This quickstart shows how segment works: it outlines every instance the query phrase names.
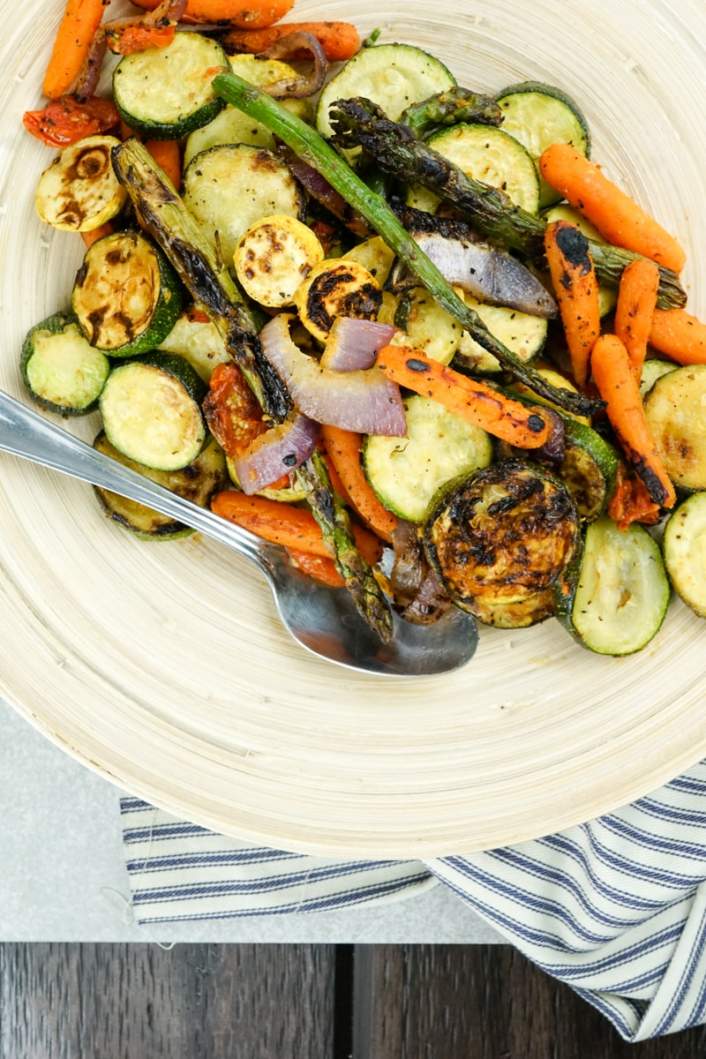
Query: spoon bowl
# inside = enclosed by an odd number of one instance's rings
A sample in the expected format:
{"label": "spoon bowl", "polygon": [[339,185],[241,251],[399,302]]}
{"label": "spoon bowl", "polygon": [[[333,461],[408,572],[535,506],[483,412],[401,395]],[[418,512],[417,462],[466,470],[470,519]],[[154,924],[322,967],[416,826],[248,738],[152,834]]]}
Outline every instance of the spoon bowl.
{"label": "spoon bowl", "polygon": [[5,393],[0,392],[0,451],[4,451],[142,503],[230,547],[257,565],[270,584],[281,620],[293,639],[308,651],[328,661],[362,672],[395,677],[431,675],[452,671],[471,659],[477,644],[477,630],[473,617],[453,608],[438,622],[429,626],[413,625],[395,616],[391,643],[383,644],[357,612],[349,594],[343,589],[330,589],[304,576],[287,561],[284,551],[162,487],[99,452]]}

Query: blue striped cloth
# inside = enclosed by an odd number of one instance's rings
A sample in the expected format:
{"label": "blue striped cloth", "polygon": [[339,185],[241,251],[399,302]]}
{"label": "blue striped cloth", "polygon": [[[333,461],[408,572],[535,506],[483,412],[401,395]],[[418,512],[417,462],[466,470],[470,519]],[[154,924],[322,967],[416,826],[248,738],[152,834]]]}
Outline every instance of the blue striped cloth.
{"label": "blue striped cloth", "polygon": [[125,851],[136,918],[142,923],[327,910],[364,903],[400,900],[433,885],[446,885],[546,972],[562,980],[603,1013],[627,1041],[640,1041],[706,1022],[706,761],[654,793],[621,810],[553,836],[490,852],[426,861],[337,861],[248,846],[170,817],[138,799],[126,797],[121,802]]}

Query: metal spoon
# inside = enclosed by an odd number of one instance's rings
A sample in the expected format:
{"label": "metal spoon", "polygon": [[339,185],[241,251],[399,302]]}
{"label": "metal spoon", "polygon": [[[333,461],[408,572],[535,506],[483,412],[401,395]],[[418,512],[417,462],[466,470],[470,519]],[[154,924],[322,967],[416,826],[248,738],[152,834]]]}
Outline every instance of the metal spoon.
{"label": "metal spoon", "polygon": [[347,591],[324,588],[298,572],[287,561],[284,551],[180,497],[99,452],[9,396],[0,392],[0,449],[146,505],[230,547],[256,564],[269,582],[281,618],[288,631],[298,643],[317,656],[355,670],[383,675],[412,676],[441,673],[456,669],[471,658],[477,645],[477,632],[474,620],[455,608],[433,626],[416,626],[395,617],[394,636],[390,644],[384,646],[358,615]]}

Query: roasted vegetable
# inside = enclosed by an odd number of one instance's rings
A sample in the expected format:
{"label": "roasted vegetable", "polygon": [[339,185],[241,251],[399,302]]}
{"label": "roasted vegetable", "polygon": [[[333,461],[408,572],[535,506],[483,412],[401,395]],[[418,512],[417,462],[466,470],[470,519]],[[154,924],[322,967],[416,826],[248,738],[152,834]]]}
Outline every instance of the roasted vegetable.
{"label": "roasted vegetable", "polygon": [[252,299],[262,305],[273,308],[280,308],[292,304],[297,291],[324,257],[324,251],[315,234],[304,224],[291,216],[279,214],[265,217],[253,224],[241,238],[234,253],[234,266],[240,284]]}
{"label": "roasted vegetable", "polygon": [[221,334],[216,326],[205,313],[188,310],[180,315],[170,332],[157,348],[161,351],[177,354],[185,358],[204,381],[208,383],[215,368],[219,364],[232,362],[232,357],[228,352]]}
{"label": "roasted vegetable", "polygon": [[415,274],[445,309],[455,316],[476,341],[498,358],[508,370],[538,393],[579,414],[589,414],[596,404],[582,395],[573,395],[558,391],[525,365],[491,335],[476,315],[463,302],[405,230],[383,199],[373,193],[356,175],[342,158],[309,127],[284,110],[272,99],[233,75],[220,75],[214,79],[214,87],[226,100],[267,125],[291,148],[313,165],[335,189],[346,198],[350,205],[376,228],[387,244]]}
{"label": "roasted vegetable", "polygon": [[66,416],[83,415],[94,408],[106,382],[110,369],[110,363],[103,352],[92,347],[83,336],[74,315],[59,312],[31,328],[23,344],[20,366],[24,383],[34,401],[45,409]]}
{"label": "roasted vegetable", "polygon": [[454,86],[447,90],[436,94],[418,103],[413,104],[406,108],[400,116],[400,122],[408,126],[416,136],[423,138],[438,126],[452,126],[462,123],[494,125],[500,125],[504,119],[499,105],[492,97]]}
{"label": "roasted vegetable", "polygon": [[706,537],[706,493],[698,493],[691,496],[674,511],[666,525],[663,541],[664,560],[672,585],[684,602],[699,616],[706,617],[706,564],[704,560],[704,541]]}
{"label": "roasted vegetable", "polygon": [[159,249],[139,232],[127,231],[110,235],[96,242],[88,249],[77,274],[72,295],[72,308],[87,339],[94,347],[105,351],[114,357],[128,357],[153,349],[168,335],[180,313],[182,304],[180,285],[172,267]]}
{"label": "roasted vegetable", "polygon": [[695,490],[706,489],[706,364],[677,369],[659,378],[650,391],[645,401],[645,415],[658,453],[669,476],[676,485],[684,489]]}
{"label": "roasted vegetable", "polygon": [[363,266],[352,260],[338,259],[327,259],[312,269],[295,294],[294,303],[299,313],[299,319],[313,336],[321,341],[325,341],[336,317],[341,316],[375,320],[382,301],[381,289],[373,277]]}
{"label": "roasted vegetable", "polygon": [[450,364],[461,345],[463,332],[461,326],[455,318],[439,305],[431,294],[423,287],[414,287],[401,294],[395,315],[395,321],[401,332],[392,341],[396,344],[402,344],[422,351],[428,357],[445,365]]}
{"label": "roasted vegetable", "polygon": [[111,162],[110,150],[120,142],[115,137],[98,135],[88,137],[64,149],[42,174],[37,187],[35,205],[40,219],[58,229],[83,232],[95,230],[119,213],[126,199],[126,193],[115,177]]}
{"label": "roasted vegetable", "polygon": [[[338,139],[345,147],[362,146],[384,171],[406,183],[419,183],[459,209],[478,232],[495,244],[513,249],[531,259],[542,261],[545,221],[513,203],[503,191],[470,178],[426,143],[419,142],[406,127],[388,120],[367,99],[338,100],[333,116]],[[601,282],[617,287],[622,272],[636,254],[600,243],[591,242],[590,249],[596,271]],[[661,267],[660,306],[664,308],[682,307],[685,303],[686,294],[674,272]]]}
{"label": "roasted vegetable", "polygon": [[436,502],[425,526],[424,541],[427,556],[456,605],[473,613],[481,611],[484,605],[521,603],[553,587],[574,555],[579,539],[577,515],[569,494],[560,481],[539,467],[516,460],[504,460],[476,473],[458,484]]}

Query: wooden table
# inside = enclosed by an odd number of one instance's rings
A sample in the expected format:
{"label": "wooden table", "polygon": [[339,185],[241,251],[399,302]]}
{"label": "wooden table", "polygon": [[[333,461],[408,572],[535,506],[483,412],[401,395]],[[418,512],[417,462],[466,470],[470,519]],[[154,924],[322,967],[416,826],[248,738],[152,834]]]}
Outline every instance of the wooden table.
{"label": "wooden table", "polygon": [[702,1059],[706,1054],[706,1028],[638,1046],[625,1045],[602,1018],[567,988],[550,980],[508,946],[181,945],[169,951],[147,944],[5,944],[0,947],[0,1059],[623,1059]]}

